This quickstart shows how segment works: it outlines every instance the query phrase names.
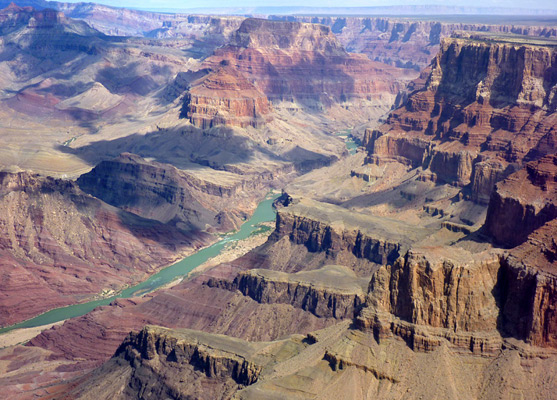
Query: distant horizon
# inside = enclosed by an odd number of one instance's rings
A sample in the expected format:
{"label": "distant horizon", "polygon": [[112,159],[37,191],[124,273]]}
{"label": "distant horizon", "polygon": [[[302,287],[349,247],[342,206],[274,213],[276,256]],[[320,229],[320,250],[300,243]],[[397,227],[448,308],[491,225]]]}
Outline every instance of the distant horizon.
{"label": "distant horizon", "polygon": [[[286,0],[277,5],[277,2],[271,2],[263,0],[254,0],[234,1],[218,0],[194,1],[186,2],[179,0],[100,0],[91,2],[114,7],[156,11],[184,10],[231,9],[270,8],[304,8],[327,9],[342,9],[392,7],[426,7],[461,8],[479,8],[483,10],[494,9],[513,11],[518,10],[533,12],[546,10],[557,11],[557,2],[550,0],[536,0],[527,4],[517,0],[473,0],[469,1],[455,0],[396,0],[387,2],[383,0],[347,0],[339,8],[338,1],[324,0],[306,0],[302,6],[299,1],[291,0]],[[84,1],[78,0],[64,0],[70,3],[78,3]]]}

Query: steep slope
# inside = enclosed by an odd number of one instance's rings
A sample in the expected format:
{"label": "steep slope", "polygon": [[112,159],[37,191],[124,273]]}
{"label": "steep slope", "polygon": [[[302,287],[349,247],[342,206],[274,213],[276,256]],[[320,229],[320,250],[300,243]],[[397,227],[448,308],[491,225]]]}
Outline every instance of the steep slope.
{"label": "steep slope", "polygon": [[[555,398],[557,357],[554,185],[554,46],[542,40],[526,44],[524,39],[479,36],[449,40],[436,60],[425,88],[411,94],[408,105],[394,112],[384,126],[366,134],[367,149],[332,166],[303,177],[290,186],[297,195],[284,193],[278,203],[276,227],[266,243],[240,258],[202,271],[179,283],[143,297],[117,301],[41,333],[26,345],[0,351],[0,362],[9,372],[0,378],[6,396],[145,398],[337,398],[525,398],[540,399]],[[244,128],[178,128],[106,143],[83,151],[107,154],[131,148],[143,157],[127,154],[100,164],[78,181],[82,188],[125,210],[185,228],[216,219],[211,204],[242,206],[257,191],[311,159],[301,151],[289,159],[270,141],[276,119],[262,133],[250,123]],[[271,49],[261,58],[315,49],[330,57],[347,57],[325,28],[280,24],[269,35],[267,23],[249,20],[247,30],[240,28],[234,41],[255,58],[253,47]],[[311,85],[288,88],[290,78],[275,92],[279,79],[261,79],[261,88],[254,76],[276,76],[248,69],[248,60],[233,56],[212,71],[225,84],[244,85],[270,98],[275,110],[292,99],[309,104],[314,101]],[[499,229],[498,219],[506,217],[520,240]],[[229,110],[245,111],[242,102],[221,103]],[[512,248],[508,250],[493,248],[490,239]],[[331,83],[331,99],[343,93]],[[208,169],[194,171],[191,164],[194,160]],[[255,163],[265,159],[263,178]],[[493,185],[507,175],[493,192]]]}
{"label": "steep slope", "polygon": [[0,325],[5,326],[27,319],[52,308],[84,301],[103,291],[115,291],[131,283],[140,281],[153,272],[208,242],[210,236],[197,232],[184,233],[153,220],[145,219],[110,206],[82,192],[73,182],[42,177],[23,172],[17,173],[2,172],[0,176],[1,237],[0,246],[2,270],[0,312]]}
{"label": "steep slope", "polygon": [[486,204],[494,184],[522,166],[524,162],[537,159],[555,151],[557,121],[554,94],[557,83],[556,76],[544,72],[555,67],[557,61],[554,41],[532,40],[524,37],[472,36],[443,40],[440,52],[433,62],[432,70],[425,88],[412,94],[405,106],[392,113],[385,124],[377,130],[367,130],[364,142],[369,154],[368,162],[380,165],[391,160],[404,163],[413,168],[420,167],[430,173],[424,179],[469,188],[467,193],[473,201]]}
{"label": "steep slope", "polygon": [[[184,109],[185,113],[196,126],[207,127],[214,123],[222,123],[242,126],[249,123],[256,128],[271,110],[264,96],[277,107],[295,108],[301,106],[311,110],[323,112],[337,103],[345,108],[360,107],[358,99],[370,105],[390,107],[404,86],[404,75],[401,71],[373,62],[362,56],[346,52],[328,28],[320,25],[252,19],[246,19],[232,36],[229,44],[216,50],[204,63],[211,71],[207,77],[192,83]],[[251,99],[251,103],[230,93],[232,86],[241,89]],[[235,121],[234,117],[247,119],[252,122]]]}
{"label": "steep slope", "polygon": [[530,162],[522,169],[511,175],[497,185],[496,189],[492,193],[485,223],[486,229],[496,242],[508,247],[514,247],[524,242],[531,233],[553,219],[557,218],[557,156],[553,154],[544,157],[539,160]]}
{"label": "steep slope", "polygon": [[101,162],[90,172],[81,176],[77,181],[82,190],[112,205],[146,218],[153,219],[185,231],[198,231],[217,229],[226,232],[238,228],[256,205],[256,200],[263,197],[268,189],[270,179],[259,176],[258,179],[222,171],[190,171],[177,169],[171,165],[146,160],[136,155],[124,153],[115,159]]}
{"label": "steep slope", "polygon": [[257,129],[272,119],[271,112],[271,106],[266,96],[262,93],[251,83],[239,73],[236,69],[223,65],[207,75],[192,83],[192,87],[186,95],[183,109],[186,115],[195,126],[205,129],[218,125],[246,127],[251,126]]}
{"label": "steep slope", "polygon": [[534,19],[530,22],[527,18],[506,18],[470,16],[466,18],[462,16],[456,19],[450,16],[424,17],[415,16],[397,17],[360,17],[328,16],[319,17],[291,16],[286,17],[276,16],[268,17],[274,19],[283,19],[322,24],[330,27],[347,51],[366,54],[370,59],[399,67],[421,70],[427,66],[439,50],[440,42],[442,38],[450,37],[453,32],[460,31],[497,33],[502,34],[511,33],[536,37],[556,37],[557,33],[553,20]]}

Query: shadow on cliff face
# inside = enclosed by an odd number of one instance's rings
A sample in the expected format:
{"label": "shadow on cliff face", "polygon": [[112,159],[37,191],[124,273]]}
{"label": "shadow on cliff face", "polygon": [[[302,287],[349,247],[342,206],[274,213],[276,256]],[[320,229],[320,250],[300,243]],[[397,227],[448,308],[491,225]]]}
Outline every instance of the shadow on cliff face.
{"label": "shadow on cliff face", "polygon": [[[526,65],[524,48],[506,48],[507,53],[499,57],[505,57],[505,61],[500,61],[498,70],[493,71],[493,62],[490,48],[478,48],[469,46],[462,49],[456,59],[450,59],[455,56],[450,50],[443,53],[439,64],[444,65],[442,78],[437,90],[435,98],[436,104],[447,100],[463,108],[475,102],[482,104],[486,101],[492,108],[501,108],[518,105],[520,94],[529,89],[524,87],[523,82],[526,74],[532,75],[536,73],[541,75],[530,77],[541,81],[538,89],[543,89],[546,94],[542,101],[542,105],[534,105],[535,98],[525,99],[534,110],[543,107],[553,112],[557,104],[557,100],[551,96],[551,89],[557,85],[557,56],[553,54],[547,68],[541,72],[529,71],[536,66]],[[457,63],[461,68],[450,68],[451,63]],[[486,80],[492,80],[492,84],[485,84]],[[480,88],[484,89],[485,93],[480,93]],[[487,94],[489,98],[485,99],[485,94]]]}
{"label": "shadow on cliff face", "polygon": [[[140,61],[136,61],[123,66],[109,66],[102,69],[97,72],[95,79],[106,87],[111,93],[118,94],[123,94],[132,93],[141,96],[145,96],[155,90],[160,88],[163,84],[170,80],[172,76],[172,69],[167,65],[150,65],[148,69]],[[164,83],[157,83],[159,79],[164,79]]]}
{"label": "shadow on cliff face", "polygon": [[123,153],[132,153],[162,163],[170,164],[178,168],[186,168],[196,164],[220,170],[243,174],[242,165],[257,166],[257,162],[292,163],[294,168],[301,172],[306,172],[311,169],[330,164],[335,158],[307,150],[298,146],[282,155],[276,154],[245,136],[240,135],[230,128],[221,126],[207,130],[202,130],[191,126],[183,128],[165,129],[148,133],[144,135],[136,134],[112,140],[105,140],[94,142],[82,147],[74,148],[60,145],[56,148],[62,152],[76,155],[92,166],[97,164],[101,161],[113,159]]}
{"label": "shadow on cliff face", "polygon": [[[87,32],[88,36],[84,36],[74,33],[62,24],[57,24],[53,26],[32,29],[22,25],[16,33],[4,37],[4,41],[0,55],[0,61],[14,61],[16,66],[12,70],[21,80],[30,79],[68,65],[75,67],[79,64],[81,70],[98,61],[98,55],[113,42],[118,39],[104,36],[99,32],[93,31]],[[62,70],[56,71],[53,76],[58,79],[71,79],[75,74],[75,69],[71,68],[67,73]]]}
{"label": "shadow on cliff face", "polygon": [[[95,165],[101,161],[111,159],[125,152],[136,154],[144,158],[173,165],[178,168],[191,167],[192,162],[218,170],[233,170],[235,165],[240,164],[255,163],[260,160],[276,162],[304,161],[310,157],[304,152],[296,157],[280,157],[244,136],[238,135],[232,128],[219,127],[208,130],[203,130],[193,127],[187,127],[150,132],[144,135],[136,134],[112,140],[105,140],[94,142],[79,148],[60,146],[57,149],[63,152],[76,155],[91,165]],[[313,158],[320,156],[312,152]]]}
{"label": "shadow on cliff face", "polygon": [[532,311],[536,293],[536,277],[511,268],[507,264],[503,258],[497,277],[497,282],[492,291],[492,295],[494,296],[499,312],[497,319],[497,329],[502,336],[508,338],[514,338],[526,341],[533,327]]}

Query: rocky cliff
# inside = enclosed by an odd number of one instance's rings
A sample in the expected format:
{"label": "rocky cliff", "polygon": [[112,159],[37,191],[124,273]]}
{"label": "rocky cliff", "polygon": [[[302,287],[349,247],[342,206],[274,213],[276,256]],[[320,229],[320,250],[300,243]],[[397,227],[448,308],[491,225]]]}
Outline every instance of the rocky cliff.
{"label": "rocky cliff", "polygon": [[[71,395],[73,398],[90,399],[98,396],[126,398],[133,397],[134,393],[141,392],[145,398],[159,398],[164,397],[184,399],[194,396],[200,399],[228,399],[238,389],[256,382],[263,367],[253,359],[256,347],[247,342],[219,335],[214,335],[188,330],[171,330],[160,327],[148,326],[139,332],[130,334],[123,342],[110,362],[92,373]],[[105,382],[99,386],[99,380]]]}
{"label": "rocky cliff", "polygon": [[325,253],[333,259],[345,252],[353,255],[357,258],[365,259],[378,264],[384,264],[391,263],[406,252],[410,245],[425,238],[431,231],[426,228],[418,228],[396,220],[351,212],[342,207],[318,202],[305,198],[298,198],[291,201],[288,207],[280,209],[277,214],[276,228],[271,240],[277,240],[281,237],[288,237],[291,243],[303,245],[311,252],[318,252]]}
{"label": "rocky cliff", "polygon": [[293,16],[283,17],[271,15],[271,19],[284,19],[328,25],[347,51],[366,54],[370,59],[400,67],[421,70],[426,67],[439,50],[439,45],[442,38],[450,37],[453,32],[458,31],[503,33],[511,33],[536,37],[557,37],[557,29],[549,24],[525,24],[502,21],[497,24],[485,21],[471,22],[452,22],[442,16],[426,18],[372,17],[337,17],[333,16],[315,17]]}
{"label": "rocky cliff", "polygon": [[261,368],[250,357],[250,349],[248,343],[237,339],[233,339],[215,335],[205,334],[194,331],[175,331],[157,327],[148,326],[139,332],[130,334],[116,351],[115,356],[123,355],[128,361],[133,363],[133,359],[152,360],[159,357],[163,357],[178,363],[190,364],[210,377],[230,378],[240,385],[248,385],[257,381]]}
{"label": "rocky cliff", "polygon": [[185,234],[153,220],[142,218],[115,208],[81,191],[74,182],[42,177],[23,172],[17,173],[2,172],[0,176],[0,248],[3,277],[0,283],[2,290],[0,309],[0,325],[9,325],[26,319],[55,307],[76,303],[92,297],[102,291],[116,290],[130,283],[137,282],[186,253],[207,243],[209,236],[202,234]]}
{"label": "rocky cliff", "polygon": [[216,50],[214,55],[205,62],[210,65],[225,60],[242,73],[273,101],[282,100],[326,100],[338,102],[346,101],[353,97],[362,98],[377,98],[381,95],[396,95],[403,86],[395,80],[400,74],[395,70],[370,61],[364,57],[346,52],[329,28],[320,25],[291,22],[281,22],[253,19],[246,19],[232,38],[230,45]]}
{"label": "rocky cliff", "polygon": [[371,331],[379,341],[393,335],[401,337],[415,350],[432,351],[447,339],[456,349],[482,354],[497,353],[503,344],[503,337],[512,337],[539,346],[555,348],[557,329],[555,309],[557,277],[550,245],[544,245],[547,250],[540,253],[541,242],[554,227],[548,226],[530,236],[528,242],[507,254],[490,252],[473,256],[469,253],[456,248],[444,250],[427,248],[411,250],[391,266],[383,266],[372,276],[366,306],[356,318],[357,325],[362,329]]}
{"label": "rocky cliff", "polygon": [[293,274],[264,269],[253,269],[239,274],[232,282],[224,280],[210,279],[206,284],[211,287],[220,287],[230,290],[236,290],[260,303],[272,304],[276,303],[289,304],[294,307],[309,311],[318,317],[342,319],[353,318],[364,301],[364,289],[368,282],[368,278],[358,278],[350,269],[340,266],[327,266],[317,270],[300,272]]}
{"label": "rocky cliff", "polygon": [[347,107],[355,106],[350,101],[361,100],[370,101],[390,107],[404,86],[404,74],[396,69],[369,60],[365,56],[347,53],[329,29],[321,25],[251,19],[246,19],[230,39],[230,43],[215,50],[214,54],[204,61],[204,66],[211,70],[209,75],[191,84],[184,106],[185,113],[196,126],[207,128],[215,124],[220,124],[257,127],[270,120],[270,102],[277,103],[285,101],[291,103],[290,108],[302,106],[321,112],[334,104],[343,104]]}
{"label": "rocky cliff", "polygon": [[440,52],[433,61],[431,73],[424,89],[411,94],[405,106],[392,113],[385,124],[377,130],[366,131],[364,143],[369,153],[368,161],[379,164],[390,160],[402,162],[409,166],[427,169],[432,173],[428,179],[461,187],[469,186],[469,195],[473,201],[486,204],[494,184],[516,170],[524,162],[555,152],[555,93],[557,82],[555,75],[546,73],[556,67],[557,57],[553,41],[510,36],[467,35],[442,41]]}
{"label": "rocky cliff", "polygon": [[[40,333],[26,345],[0,350],[0,361],[7,371],[0,378],[5,397],[98,398],[326,398],[440,398],[455,399],[530,398],[543,400],[554,397],[557,372],[556,264],[555,218],[544,212],[554,201],[553,60],[553,47],[539,41],[526,44],[511,38],[478,37],[449,41],[431,70],[427,85],[412,95],[406,108],[395,112],[384,127],[368,133],[368,167],[361,152],[317,174],[300,178],[299,191],[321,200],[284,195],[275,230],[267,242],[238,259],[204,267],[175,285],[137,298],[117,301]],[[136,150],[143,157],[127,154],[102,163],[78,181],[82,189],[71,182],[41,178],[40,190],[29,178],[9,182],[1,199],[17,198],[1,215],[24,215],[21,220],[4,222],[7,234],[0,242],[8,251],[2,260],[20,259],[38,264],[39,257],[66,257],[55,266],[73,275],[81,246],[112,265],[104,250],[133,255],[139,264],[165,255],[156,251],[167,236],[180,237],[177,227],[186,231],[219,222],[217,208],[230,211],[231,225],[253,208],[251,201],[289,160],[311,160],[311,151],[301,148],[287,159],[288,149],[270,155],[263,143],[269,132],[251,128],[259,117],[254,103],[235,95],[230,101],[199,100],[200,107],[226,107],[228,123],[248,120],[247,129],[198,129],[185,123],[177,128],[110,141],[76,153],[88,160],[90,153],[119,154],[123,148]],[[267,32],[268,24],[253,21],[232,39],[253,59],[274,61],[264,65],[289,65],[292,48],[316,48],[327,57],[346,57],[325,28],[286,24],[275,27],[280,36]],[[248,88],[267,98],[279,80],[261,80],[267,89],[259,87],[254,75],[236,74],[246,61],[233,55],[199,80],[190,93],[216,82],[226,88]],[[497,209],[523,237],[521,244],[510,249],[494,249],[484,232],[505,241],[513,238],[495,229]],[[502,200],[494,203],[484,231],[477,230],[493,185],[507,177],[497,188]],[[161,242],[148,241],[137,232],[152,226]],[[9,298],[19,300],[8,291],[23,274],[13,273],[5,287]],[[336,197],[314,191],[314,182],[338,192]],[[550,54],[547,73],[529,57],[543,58]],[[294,100],[312,100],[308,87],[302,87]],[[465,121],[466,111],[476,120],[486,112],[490,123]],[[51,266],[42,263],[28,275],[41,276]],[[27,206],[23,199],[30,194],[46,200]],[[83,193],[83,189],[99,195],[119,209]],[[368,180],[349,176],[350,170],[366,172]],[[78,271],[75,283],[95,279]],[[269,53],[255,56],[261,46]],[[113,274],[124,277],[125,267]],[[516,128],[523,117],[526,128]],[[72,193],[70,200],[58,193]]]}
{"label": "rocky cliff", "polygon": [[[486,31],[496,33],[511,33],[536,37],[557,37],[557,31],[551,23],[539,19],[523,17],[521,19],[481,18],[468,17],[467,22],[457,21],[442,16],[434,17],[405,17],[309,16],[291,15],[287,16],[269,15],[269,20],[320,24],[329,27],[345,49],[351,52],[366,54],[371,60],[377,61],[399,67],[421,70],[428,65],[439,49],[440,40],[456,31]],[[93,3],[52,3],[56,8],[72,18],[83,20],[96,29],[108,35],[129,36],[142,36],[164,38],[195,38],[202,42],[213,41],[216,47],[225,43],[243,21],[245,17],[152,13],[152,12],[115,8]]]}
{"label": "rocky cliff", "polygon": [[213,172],[212,176],[196,174],[195,169],[191,173],[184,170],[180,170],[169,164],[149,162],[134,154],[125,153],[113,160],[101,162],[90,172],[81,176],[77,182],[82,189],[110,204],[130,212],[174,226],[184,231],[195,230],[203,230],[215,226],[219,229],[226,231],[237,228],[248,214],[258,196],[263,196],[266,189],[263,181],[224,172]]}
{"label": "rocky cliff", "polygon": [[401,336],[414,349],[420,351],[431,351],[446,340],[462,350],[478,353],[491,353],[499,351],[502,341],[497,329],[500,316],[496,291],[500,261],[496,254],[484,254],[470,262],[471,254],[459,249],[452,249],[445,251],[438,249],[421,249],[410,251],[391,266],[383,266],[374,274],[370,282],[367,306],[357,318],[357,323],[362,329],[371,330],[378,340],[383,340],[392,335]]}
{"label": "rocky cliff", "polygon": [[556,291],[557,285],[557,245],[555,239],[555,234],[557,227],[557,221],[554,219],[534,231],[523,244],[509,251],[508,255],[503,260],[503,272],[500,277],[503,309],[501,324],[504,329],[515,336],[522,338],[536,345],[557,347],[557,315],[554,308],[557,303]]}
{"label": "rocky cliff", "polygon": [[207,129],[217,125],[238,126],[243,128],[250,126],[256,128],[260,127],[272,119],[271,113],[272,109],[267,97],[235,69],[223,65],[215,71],[201,78],[197,81],[192,82],[192,88],[186,95],[183,108],[186,115],[194,125],[203,129]]}
{"label": "rocky cliff", "polygon": [[526,164],[524,168],[511,175],[497,185],[491,196],[485,226],[487,231],[497,243],[507,247],[514,247],[524,242],[531,233],[553,219],[557,218],[557,155],[548,155],[537,161],[532,161]]}

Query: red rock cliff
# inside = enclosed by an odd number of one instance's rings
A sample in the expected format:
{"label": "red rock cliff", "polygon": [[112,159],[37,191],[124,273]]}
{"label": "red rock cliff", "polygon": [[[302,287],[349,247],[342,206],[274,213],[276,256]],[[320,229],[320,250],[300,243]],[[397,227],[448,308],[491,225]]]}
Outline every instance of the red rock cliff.
{"label": "red rock cliff", "polygon": [[266,100],[273,102],[292,101],[313,109],[321,110],[335,103],[341,103],[354,99],[386,102],[391,105],[404,85],[400,80],[402,73],[397,69],[369,60],[366,56],[347,53],[332,33],[329,28],[321,25],[292,22],[282,22],[254,19],[246,19],[232,36],[229,45],[219,48],[203,64],[212,71],[208,76],[193,83],[186,100],[185,108],[192,123],[200,127],[207,127],[217,124],[258,127],[269,118],[270,107]]}
{"label": "red rock cliff", "polygon": [[486,204],[494,184],[516,170],[525,161],[536,159],[555,151],[557,119],[555,112],[557,83],[557,53],[550,41],[536,41],[518,37],[465,36],[442,41],[441,50],[432,63],[432,70],[425,88],[412,94],[405,105],[391,114],[385,124],[377,130],[366,131],[364,143],[369,153],[368,162],[380,163],[392,160],[431,170],[434,180],[459,186],[470,185],[472,200]]}

